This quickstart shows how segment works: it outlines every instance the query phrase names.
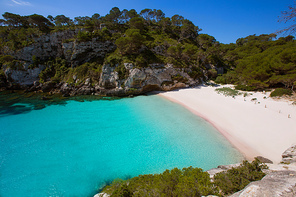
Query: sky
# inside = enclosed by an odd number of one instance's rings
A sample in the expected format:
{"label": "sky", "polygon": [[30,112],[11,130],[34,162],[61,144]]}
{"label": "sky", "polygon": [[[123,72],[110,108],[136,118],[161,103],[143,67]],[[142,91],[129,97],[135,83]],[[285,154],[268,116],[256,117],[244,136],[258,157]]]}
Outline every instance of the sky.
{"label": "sky", "polygon": [[50,15],[54,16],[62,14],[73,19],[78,16],[91,16],[95,13],[99,13],[101,16],[105,16],[113,7],[117,7],[121,10],[126,9],[135,9],[138,13],[145,8],[156,9],[160,9],[165,13],[166,17],[170,17],[176,14],[178,14],[191,21],[197,26],[203,30],[199,33],[204,33],[213,36],[221,43],[235,43],[237,39],[251,35],[271,34],[291,24],[279,23],[278,20],[282,11],[288,10],[288,6],[294,4],[294,0],[184,0],[180,1],[174,0],[0,0],[0,12],[1,16],[5,12],[9,12],[22,15],[40,14],[46,17]]}

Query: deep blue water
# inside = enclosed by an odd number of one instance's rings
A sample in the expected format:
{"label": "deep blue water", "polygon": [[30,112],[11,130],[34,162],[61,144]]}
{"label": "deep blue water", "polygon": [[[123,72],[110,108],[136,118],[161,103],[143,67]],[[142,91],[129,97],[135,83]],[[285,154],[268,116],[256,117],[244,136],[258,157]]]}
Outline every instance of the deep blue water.
{"label": "deep blue water", "polygon": [[[52,105],[40,107],[39,110],[30,110],[30,104],[12,104],[0,117],[0,197],[26,196],[93,196],[105,183],[117,178],[126,178],[144,174],[160,173],[167,169],[188,167],[190,166],[199,167],[207,170],[218,165],[234,163],[242,159],[241,155],[209,124],[182,107],[158,96],[139,96],[139,97],[114,100],[106,100],[79,102],[71,100],[66,102],[62,105]],[[23,109],[22,113],[9,113],[16,109]]]}

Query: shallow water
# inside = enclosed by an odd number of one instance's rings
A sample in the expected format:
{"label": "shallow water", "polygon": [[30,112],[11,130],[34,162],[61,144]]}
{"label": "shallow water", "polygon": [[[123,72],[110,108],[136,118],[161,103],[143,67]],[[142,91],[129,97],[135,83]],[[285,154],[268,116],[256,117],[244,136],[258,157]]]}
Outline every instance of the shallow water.
{"label": "shallow water", "polygon": [[[200,167],[207,170],[218,165],[234,163],[242,159],[241,155],[209,124],[182,107],[158,96],[138,96],[140,97],[112,100],[97,100],[81,102],[73,100],[64,101],[54,104],[40,103],[45,107],[35,108],[36,102],[31,103],[26,101],[22,103],[22,99],[9,104],[9,108],[3,106],[0,118],[0,196],[93,196],[105,183],[117,178],[126,178],[149,173],[160,173],[166,169],[189,167],[189,166]],[[2,97],[1,103],[4,104],[7,99]]]}

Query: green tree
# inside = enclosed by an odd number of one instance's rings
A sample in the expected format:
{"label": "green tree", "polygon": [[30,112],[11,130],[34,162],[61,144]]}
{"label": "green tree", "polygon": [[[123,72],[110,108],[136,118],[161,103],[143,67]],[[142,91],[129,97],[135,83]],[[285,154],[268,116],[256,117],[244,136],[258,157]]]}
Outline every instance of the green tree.
{"label": "green tree", "polygon": [[126,37],[120,37],[120,38],[116,40],[115,44],[116,44],[119,50],[122,55],[131,54],[138,54],[140,49],[144,42],[144,36],[142,36],[139,29],[128,29],[125,33]]}
{"label": "green tree", "polygon": [[49,32],[52,27],[54,27],[54,26],[48,19],[41,15],[35,14],[28,16],[28,21],[31,27],[32,26],[36,26],[40,31],[45,32]]}
{"label": "green tree", "polygon": [[218,186],[221,191],[222,189],[223,195],[228,195],[236,192],[241,190],[247,185],[251,182],[254,181],[260,180],[266,175],[261,170],[267,168],[267,166],[260,163],[258,159],[257,159],[250,163],[247,161],[243,161],[243,162],[239,167],[230,169],[225,172],[223,172],[219,173],[214,176],[214,184]]}
{"label": "green tree", "polygon": [[101,18],[100,14],[96,13],[92,15],[91,20],[93,24],[96,28],[98,28],[100,24]]}
{"label": "green tree", "polygon": [[182,22],[180,38],[180,40],[191,39],[195,39],[197,37],[198,33],[201,30],[198,27],[193,24],[190,20],[186,19],[185,18]]}
{"label": "green tree", "polygon": [[9,26],[22,27],[28,27],[27,17],[21,16],[20,15],[7,12],[6,11],[3,15],[2,13],[3,18],[6,20],[6,24]]}
{"label": "green tree", "polygon": [[105,17],[106,22],[113,23],[111,24],[115,24],[119,23],[120,15],[121,17],[121,12],[119,8],[117,7],[113,7]]}
{"label": "green tree", "polygon": [[144,9],[140,12],[140,16],[145,19],[145,20],[149,22],[151,19],[151,17],[150,12],[153,10],[149,9]]}
{"label": "green tree", "polygon": [[134,17],[129,20],[129,24],[130,28],[135,29],[140,29],[138,30],[143,31],[145,27],[145,25],[143,19],[139,17]]}
{"label": "green tree", "polygon": [[184,18],[184,17],[179,15],[175,15],[171,17],[172,23],[174,26],[182,26],[182,25]]}
{"label": "green tree", "polygon": [[57,15],[54,19],[54,21],[56,25],[56,26],[60,27],[65,26],[71,26],[73,23],[72,19],[69,19],[71,18],[64,16],[66,15]]}
{"label": "green tree", "polygon": [[167,18],[163,18],[160,22],[159,20],[159,23],[161,27],[163,32],[166,33],[172,33],[172,26],[171,28],[172,23],[170,18],[169,17],[165,17]]}

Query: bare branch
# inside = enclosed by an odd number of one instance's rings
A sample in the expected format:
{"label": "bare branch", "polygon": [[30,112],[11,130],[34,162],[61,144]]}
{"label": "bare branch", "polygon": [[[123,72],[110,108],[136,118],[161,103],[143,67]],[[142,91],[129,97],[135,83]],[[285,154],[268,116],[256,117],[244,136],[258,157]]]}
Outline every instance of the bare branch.
{"label": "bare branch", "polygon": [[[285,23],[293,21],[293,23],[295,23],[296,21],[296,1],[294,1],[294,5],[288,7],[288,11],[283,11],[281,17],[280,16],[278,22],[283,22]],[[287,33],[292,34],[296,34],[296,24],[295,24],[293,24],[288,27],[284,29],[277,31],[276,34]]]}

